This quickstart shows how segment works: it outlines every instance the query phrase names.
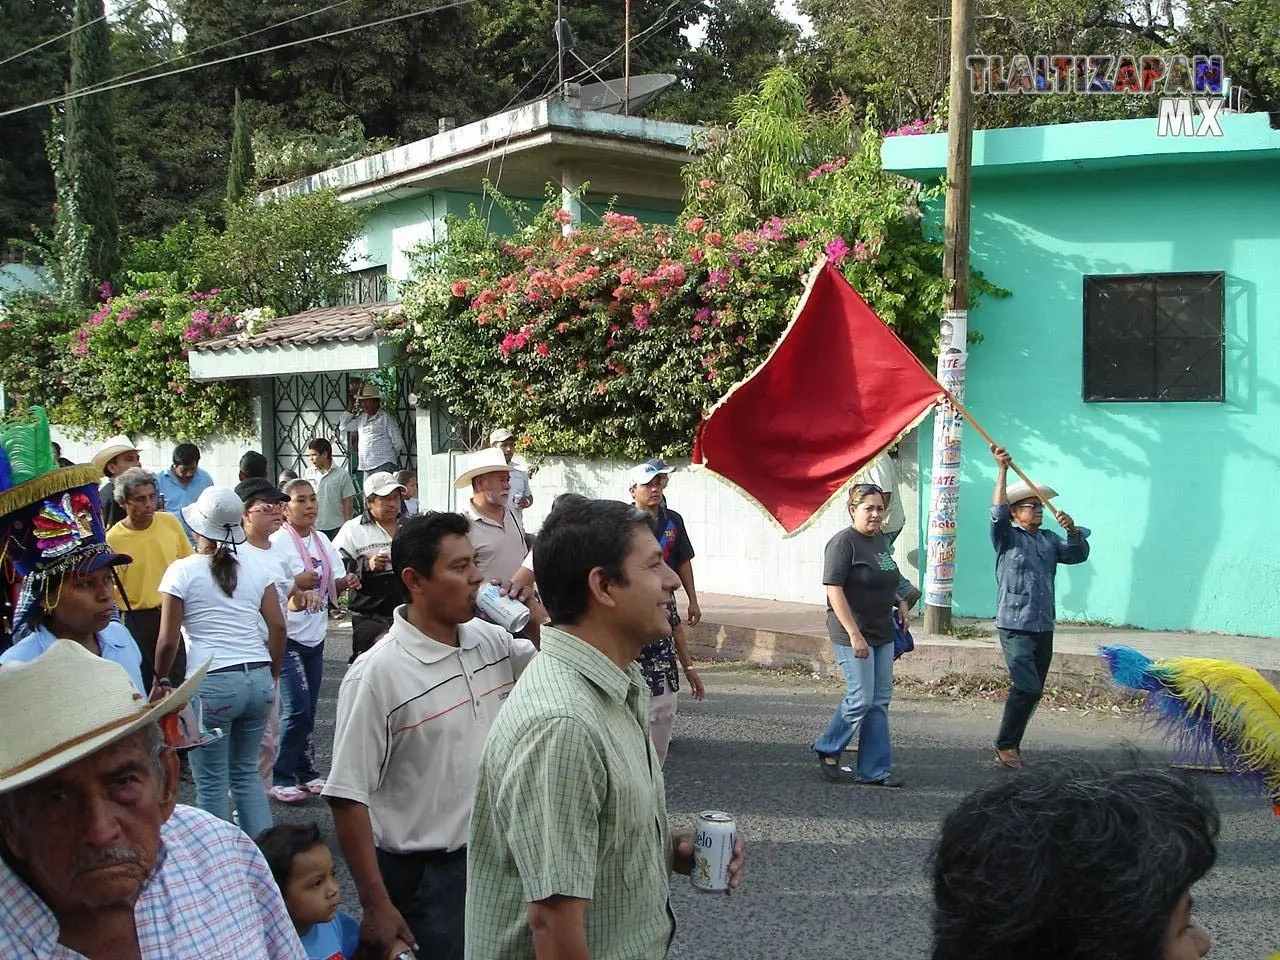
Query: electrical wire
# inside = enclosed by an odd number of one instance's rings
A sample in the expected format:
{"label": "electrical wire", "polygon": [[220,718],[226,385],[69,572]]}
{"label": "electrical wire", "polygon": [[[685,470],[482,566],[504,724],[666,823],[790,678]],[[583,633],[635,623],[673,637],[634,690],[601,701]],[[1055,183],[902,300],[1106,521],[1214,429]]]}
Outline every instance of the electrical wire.
{"label": "electrical wire", "polygon": [[143,67],[99,83],[80,88],[85,91],[92,91],[183,59],[188,59],[218,48],[242,41],[266,32],[324,13],[352,2],[354,0],[338,0],[329,5],[244,34],[234,38],[213,43],[194,51],[187,51],[172,57]]}
{"label": "electrical wire", "polygon": [[[108,14],[104,14],[86,23],[78,25],[67,31],[9,56],[0,61],[0,66],[32,53],[60,40],[71,36],[81,30],[107,19]],[[146,1],[148,0],[132,0],[121,8],[121,12]]]}
{"label": "electrical wire", "polygon": [[155,74],[97,87],[76,91],[35,103],[0,111],[0,118],[88,96],[213,66],[236,61],[264,53],[272,52],[355,32],[474,3],[479,0],[451,0],[446,3],[423,10],[415,11],[306,38],[296,40]]}
{"label": "electrical wire", "polygon": [[[651,38],[654,32],[674,22],[701,4],[706,0],[695,0],[673,16],[667,14],[678,4],[679,0],[672,0],[655,21],[648,27],[631,38],[632,49],[639,46]],[[593,65],[569,78],[565,82],[574,82],[590,74],[595,73],[616,58],[625,49],[625,43],[616,47]]]}

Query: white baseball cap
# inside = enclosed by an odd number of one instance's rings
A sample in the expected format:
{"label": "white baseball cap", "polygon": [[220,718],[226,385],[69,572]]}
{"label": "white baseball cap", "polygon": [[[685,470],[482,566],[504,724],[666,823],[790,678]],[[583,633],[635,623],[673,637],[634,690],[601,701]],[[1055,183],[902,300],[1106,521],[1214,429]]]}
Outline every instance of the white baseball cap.
{"label": "white baseball cap", "polygon": [[363,487],[364,496],[386,496],[395,491],[407,492],[407,487],[397,482],[394,475],[388,472],[383,471],[370,474],[364,478]]}
{"label": "white baseball cap", "polygon": [[514,438],[514,434],[509,429],[503,428],[496,428],[490,435],[489,439],[491,444],[501,443]]}
{"label": "white baseball cap", "polygon": [[629,489],[639,485],[649,484],[658,475],[669,475],[675,472],[675,467],[667,465],[661,461],[655,461],[651,460],[633,467],[628,474],[628,485]]}

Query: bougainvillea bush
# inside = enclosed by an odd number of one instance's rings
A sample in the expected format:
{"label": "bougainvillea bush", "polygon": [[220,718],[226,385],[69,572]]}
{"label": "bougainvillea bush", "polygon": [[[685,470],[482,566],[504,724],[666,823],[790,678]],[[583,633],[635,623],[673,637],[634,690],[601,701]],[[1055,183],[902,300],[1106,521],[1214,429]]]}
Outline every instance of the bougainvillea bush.
{"label": "bougainvillea bush", "polygon": [[[946,287],[941,275],[941,244],[921,234],[918,187],[879,168],[879,134],[863,134],[847,155],[810,158],[790,175],[783,210],[753,223],[724,202],[726,190],[745,195],[742,185],[702,175],[694,163],[686,208],[675,226],[647,225],[613,212],[594,222],[574,225],[556,197],[524,220],[515,208],[516,234],[506,238],[489,236],[480,217],[448,222],[446,241],[419,251],[413,276],[402,288],[403,315],[393,320],[408,361],[424,372],[424,391],[460,419],[477,424],[516,424],[531,452],[574,456],[629,458],[686,455],[703,412],[763,360],[791,318],[808,275],[822,255],[839,268],[887,324],[922,358],[933,357]],[[975,277],[975,295],[993,289]]]}
{"label": "bougainvillea bush", "polygon": [[[254,322],[260,311],[251,312],[247,320],[227,292],[217,289],[206,292],[178,292],[162,288],[138,290],[112,296],[106,287],[101,301],[85,322],[63,338],[65,393],[50,413],[61,424],[99,430],[106,426],[127,433],[201,440],[213,434],[243,432],[253,425],[251,397],[237,382],[199,382],[189,379],[188,352],[199,342],[235,334]],[[110,423],[104,423],[103,411],[110,411]]]}

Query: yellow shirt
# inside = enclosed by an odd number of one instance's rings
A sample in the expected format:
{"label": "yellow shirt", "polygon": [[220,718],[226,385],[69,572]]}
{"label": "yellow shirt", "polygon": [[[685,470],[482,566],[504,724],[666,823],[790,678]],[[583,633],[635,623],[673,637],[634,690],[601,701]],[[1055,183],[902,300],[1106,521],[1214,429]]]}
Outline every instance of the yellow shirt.
{"label": "yellow shirt", "polygon": [[131,557],[133,562],[116,568],[130,605],[134,610],[160,608],[162,599],[158,589],[166,569],[175,560],[191,555],[194,551],[178,520],[173,514],[157,511],[150,526],[146,530],[138,531],[125,527],[123,522],[116,523],[106,532],[106,541],[113,551]]}

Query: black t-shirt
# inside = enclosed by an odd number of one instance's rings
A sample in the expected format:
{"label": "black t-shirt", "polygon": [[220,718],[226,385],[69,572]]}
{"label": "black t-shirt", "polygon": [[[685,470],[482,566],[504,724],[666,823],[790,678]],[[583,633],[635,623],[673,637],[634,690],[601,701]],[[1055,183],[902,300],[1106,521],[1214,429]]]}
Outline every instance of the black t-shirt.
{"label": "black t-shirt", "polygon": [[[823,584],[841,586],[860,630],[868,645],[877,646],[894,642],[894,634],[892,617],[900,574],[883,535],[866,536],[849,527],[834,535],[827,543],[824,554]],[[828,600],[828,627],[832,642],[851,647],[851,640],[835,615]]]}
{"label": "black t-shirt", "polygon": [[671,569],[678,571],[679,567],[694,557],[694,551],[682,518],[678,513],[663,506],[659,510],[658,515],[650,519],[650,526],[662,549],[664,560]]}

